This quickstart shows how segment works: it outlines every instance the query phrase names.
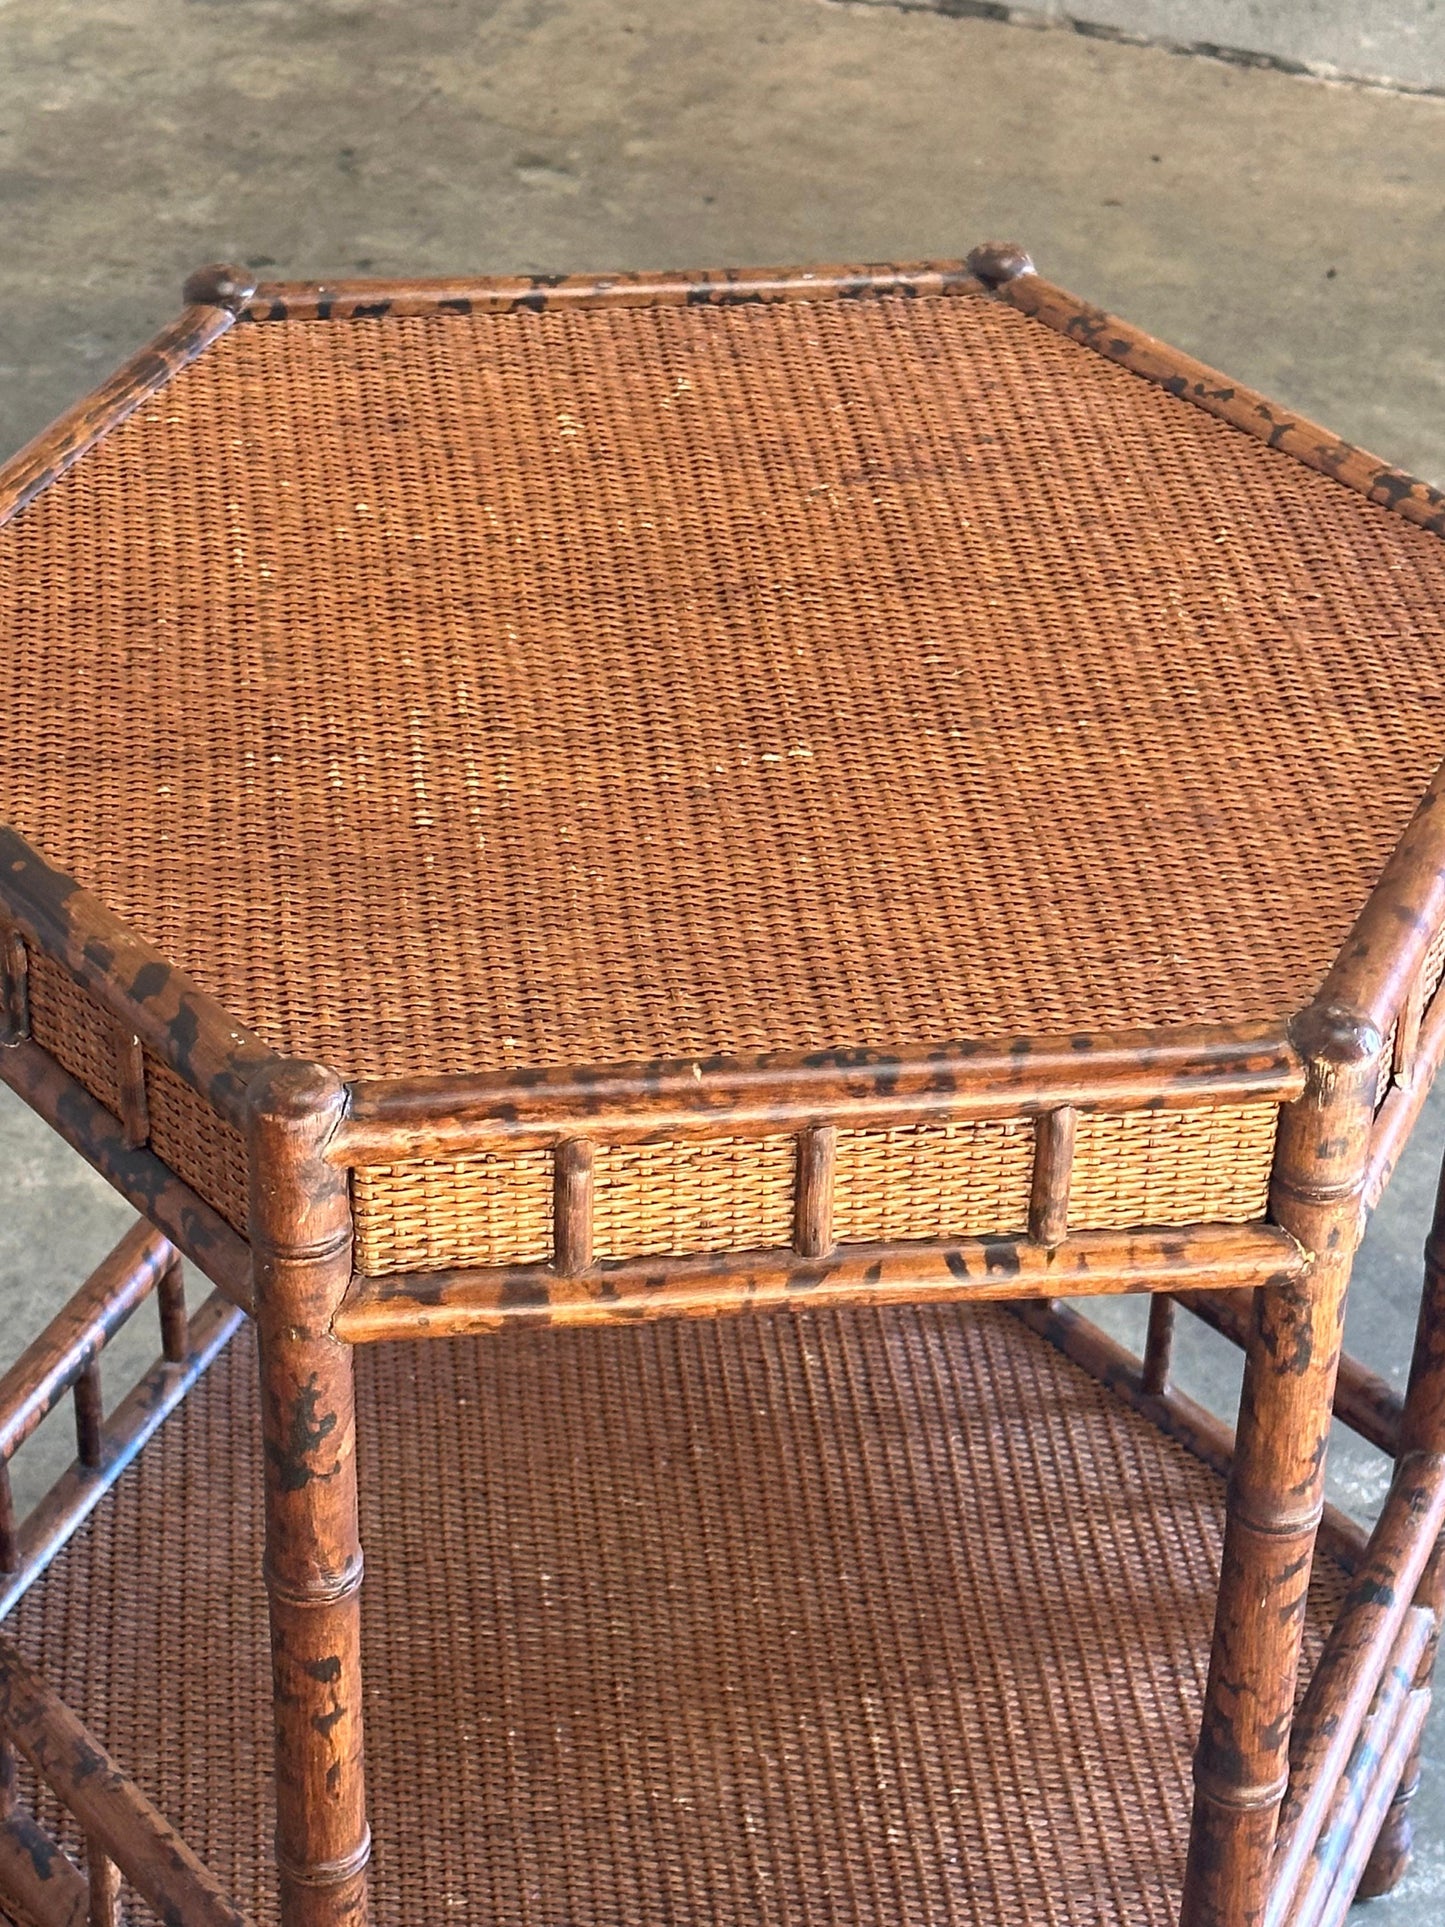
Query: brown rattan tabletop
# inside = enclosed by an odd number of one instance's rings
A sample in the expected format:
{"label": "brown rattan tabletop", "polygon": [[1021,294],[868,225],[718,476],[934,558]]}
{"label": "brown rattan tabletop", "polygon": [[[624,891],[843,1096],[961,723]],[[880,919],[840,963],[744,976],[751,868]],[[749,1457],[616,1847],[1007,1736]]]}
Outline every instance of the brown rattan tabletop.
{"label": "brown rattan tabletop", "polygon": [[[1419,1344],[1405,1397],[1339,1350],[1352,1251],[1445,1053],[1445,497],[1050,286],[1015,248],[986,246],[959,266],[254,288],[233,269],[202,270],[174,327],[0,473],[0,1073],[143,1217],[0,1381],[0,1604],[22,1644],[0,1637],[0,1894],[47,1927],[117,1920],[121,1876],[166,1920],[284,1927],[362,1927],[375,1814],[377,1927],[467,1906],[505,1922],[674,1920],[1339,1927],[1353,1896],[1398,1879],[1445,1587],[1445,1203],[1429,1251]],[[1170,1383],[1176,1306],[1247,1349],[1233,1432]],[[1331,1410],[1398,1463],[1373,1532],[1323,1507]],[[22,1520],[8,1457],[73,1392],[78,1461]],[[152,1291],[164,1356],[108,1415],[96,1356]],[[1153,1294],[1137,1360],[1057,1300],[1109,1291]],[[270,1628],[275,1780],[263,1756],[262,1596]],[[247,1313],[255,1334],[165,1427]],[[182,1257],[217,1287],[189,1314]]]}
{"label": "brown rattan tabletop", "polygon": [[[321,1061],[347,1079],[596,1077],[598,1067],[790,1062],[810,1053],[904,1061],[961,1047],[1242,1027],[1246,1044],[1275,1036],[1317,990],[1445,750],[1445,557],[1432,493],[1281,417],[1227,388],[1150,367],[1148,341],[1048,307],[1035,281],[924,269],[396,290],[263,289],[196,306],[160,350],[10,475],[0,566],[6,742],[0,815],[271,1050]],[[1074,1166],[1076,1225],[1251,1220],[1263,1208],[1274,1104],[1091,1121]],[[506,1163],[384,1163],[357,1180],[362,1267],[372,1273],[545,1259],[553,1243],[551,1163],[541,1148]],[[793,1215],[791,1137],[728,1148],[612,1153],[592,1247],[599,1258],[787,1244]],[[1006,1121],[965,1135],[855,1133],[837,1185],[835,1236],[852,1241],[1019,1230],[1028,1211],[1031,1141]],[[148,1096],[151,1139],[233,1226],[245,1216],[240,1148],[157,1063]],[[113,1109],[119,1088],[110,1026],[41,958],[29,989],[36,1034]]]}
{"label": "brown rattan tabletop", "polygon": [[0,813],[274,1047],[358,1077],[552,1067],[830,1047],[896,1051],[962,1039],[1287,1018],[1317,987],[1445,748],[1445,546],[1408,522],[966,283],[947,291],[729,304],[555,307],[240,325],[209,345],[8,523],[0,542],[6,742]]}

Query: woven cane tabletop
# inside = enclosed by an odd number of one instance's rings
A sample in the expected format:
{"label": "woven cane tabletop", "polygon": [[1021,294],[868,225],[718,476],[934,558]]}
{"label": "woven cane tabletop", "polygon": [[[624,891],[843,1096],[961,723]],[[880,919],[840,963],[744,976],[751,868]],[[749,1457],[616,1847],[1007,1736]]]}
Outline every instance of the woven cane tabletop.
{"label": "woven cane tabletop", "polygon": [[1309,999],[1445,749],[1445,547],[1437,537],[977,290],[935,295],[238,322],[0,529],[0,694],[6,719],[0,813],[272,1045],[356,1075],[470,1071],[817,1047],[902,1048],[957,1039],[1283,1017]]}

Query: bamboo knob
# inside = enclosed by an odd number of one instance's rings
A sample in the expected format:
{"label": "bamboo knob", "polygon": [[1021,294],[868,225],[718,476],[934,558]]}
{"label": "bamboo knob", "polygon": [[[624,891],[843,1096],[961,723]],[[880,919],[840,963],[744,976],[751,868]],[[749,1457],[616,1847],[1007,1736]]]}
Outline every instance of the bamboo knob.
{"label": "bamboo knob", "polygon": [[988,242],[974,248],[967,258],[966,265],[977,278],[989,287],[997,287],[1022,275],[1035,272],[1034,265],[1028,253],[1018,244],[1009,242]]}
{"label": "bamboo knob", "polygon": [[247,267],[234,264],[210,263],[193,270],[184,283],[183,298],[189,306],[215,306],[237,314],[255,294],[256,278]]}

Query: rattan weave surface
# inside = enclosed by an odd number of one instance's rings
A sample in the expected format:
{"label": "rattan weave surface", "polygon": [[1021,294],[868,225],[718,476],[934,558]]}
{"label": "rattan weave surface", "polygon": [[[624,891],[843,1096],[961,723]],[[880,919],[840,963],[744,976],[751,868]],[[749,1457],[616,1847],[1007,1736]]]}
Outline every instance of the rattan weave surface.
{"label": "rattan weave surface", "polygon": [[828,1045],[892,1048],[957,1038],[1286,1015],[1320,980],[1445,745],[1445,549],[1437,539],[1017,313],[965,296],[237,325],[0,532],[0,697],[8,722],[0,811],[274,1045],[358,1074],[447,1071]]}
{"label": "rattan weave surface", "polygon": [[[767,1317],[363,1349],[358,1355],[369,1776],[378,1927],[472,1920],[493,1927],[1098,1927],[1173,1927],[1223,1516],[1216,1477],[1002,1311],[936,1308]],[[269,1923],[268,1711],[253,1359],[243,1332],[14,1615],[19,1642],[260,1922]],[[1339,1570],[1319,1561],[1309,1654],[1342,1594]]]}

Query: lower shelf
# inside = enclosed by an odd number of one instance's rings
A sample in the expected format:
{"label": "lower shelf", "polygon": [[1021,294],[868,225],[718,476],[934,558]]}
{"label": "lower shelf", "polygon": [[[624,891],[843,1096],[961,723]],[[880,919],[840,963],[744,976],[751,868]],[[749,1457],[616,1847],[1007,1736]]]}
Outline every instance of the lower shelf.
{"label": "lower shelf", "polygon": [[[358,1354],[369,1770],[377,1927],[650,1927],[704,1921],[723,1927],[1174,1927],[1189,1809],[1189,1761],[1203,1688],[1222,1521],[1220,1480],[1004,1311],[933,1306],[769,1316],[363,1348]],[[163,1428],[9,1621],[21,1647],[259,1923],[272,1923],[268,1696],[254,1361],[247,1327]],[[1344,1571],[1322,1557],[1312,1598],[1311,1657],[1343,1595]],[[38,1816],[68,1840],[65,1818],[36,1795]]]}

